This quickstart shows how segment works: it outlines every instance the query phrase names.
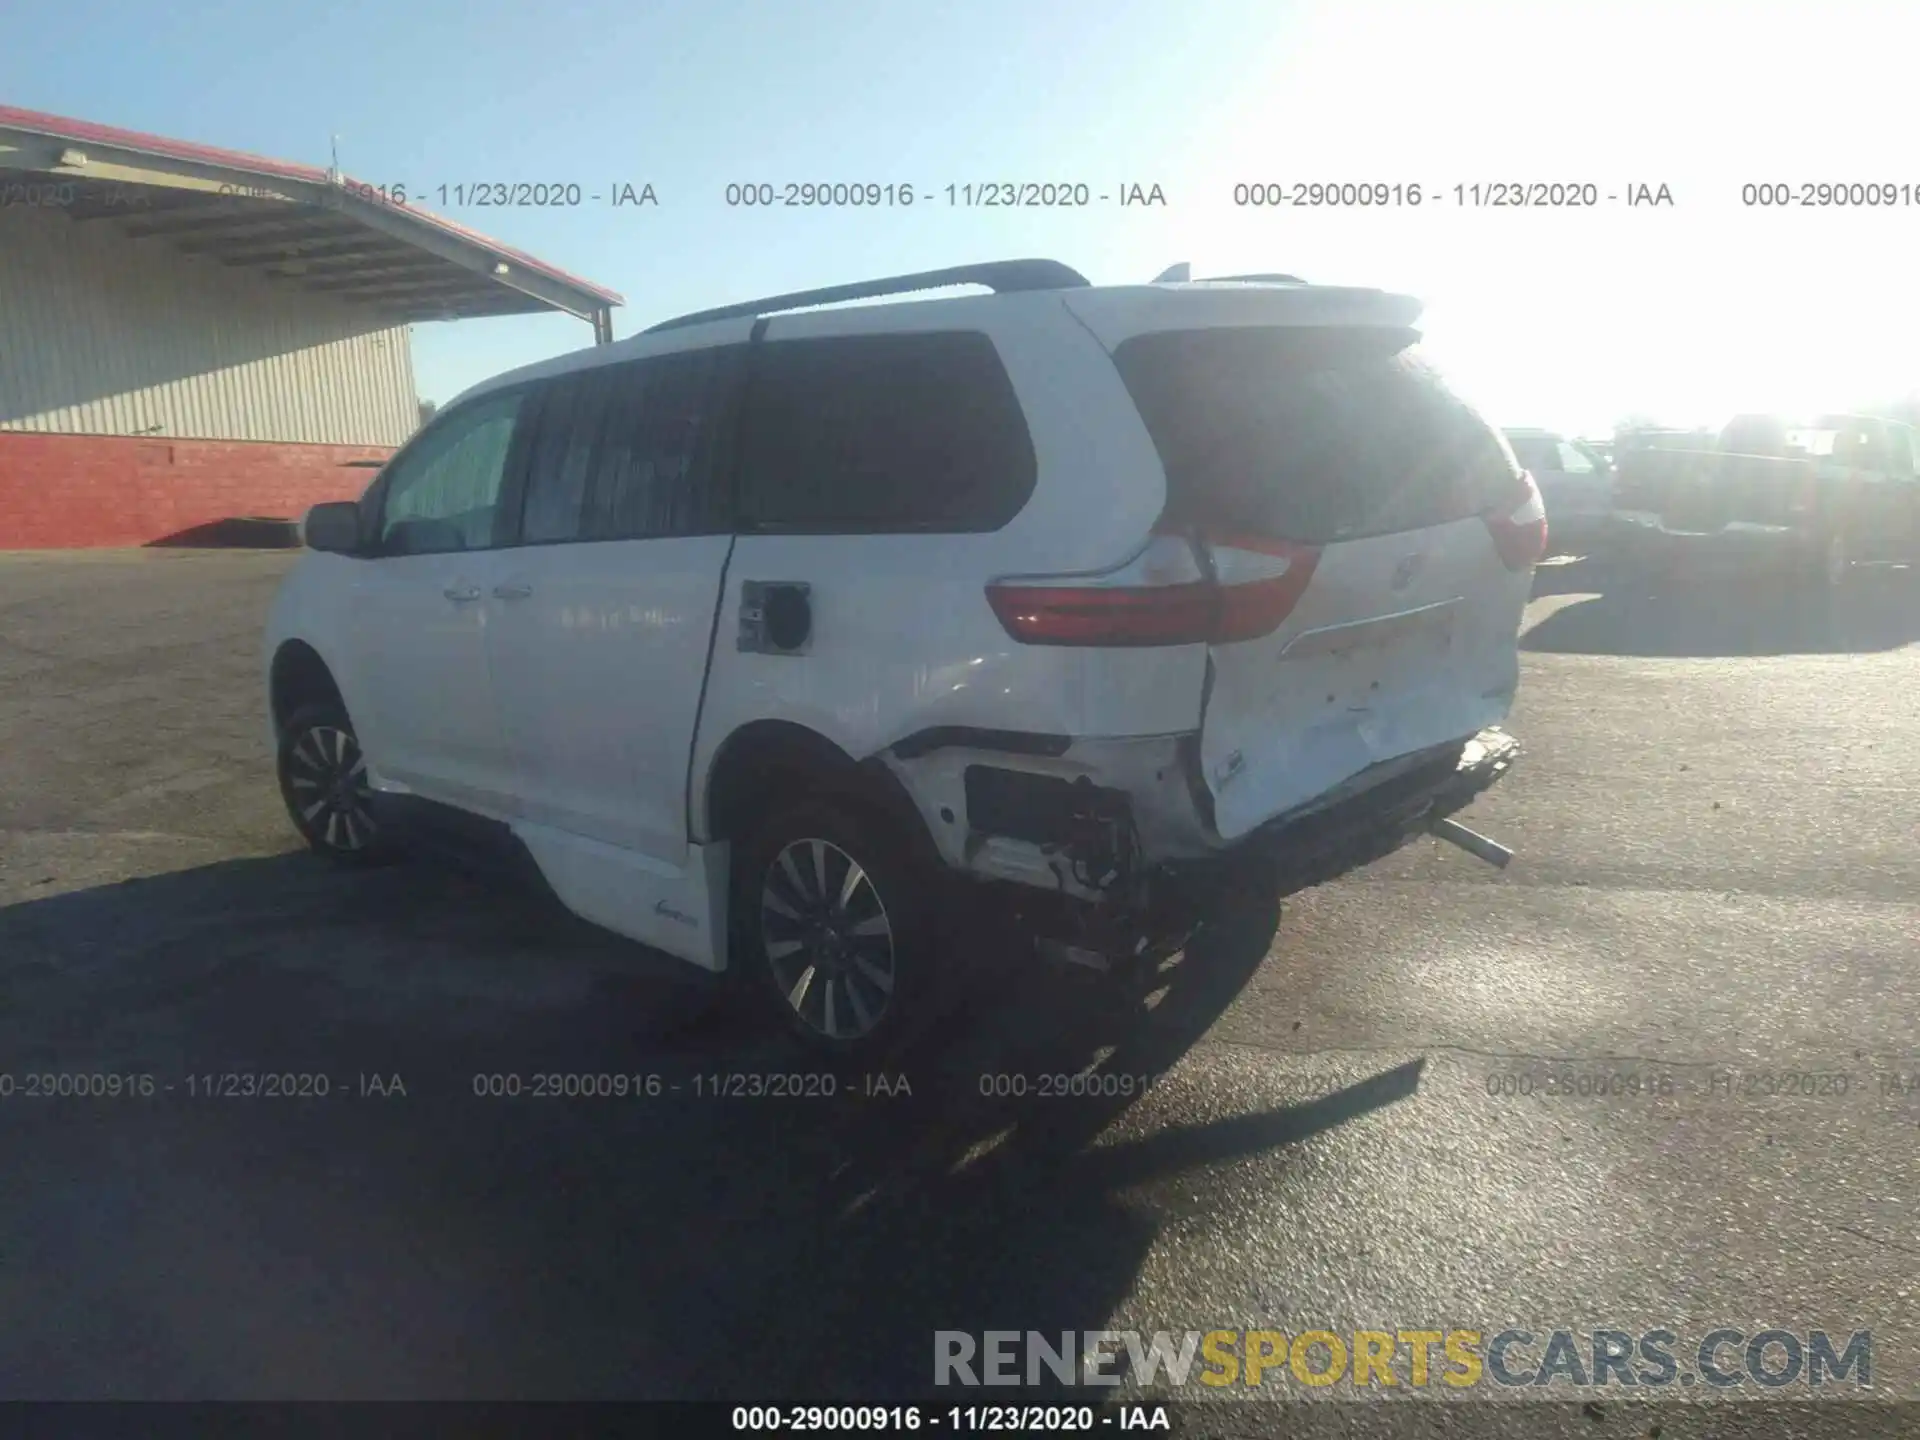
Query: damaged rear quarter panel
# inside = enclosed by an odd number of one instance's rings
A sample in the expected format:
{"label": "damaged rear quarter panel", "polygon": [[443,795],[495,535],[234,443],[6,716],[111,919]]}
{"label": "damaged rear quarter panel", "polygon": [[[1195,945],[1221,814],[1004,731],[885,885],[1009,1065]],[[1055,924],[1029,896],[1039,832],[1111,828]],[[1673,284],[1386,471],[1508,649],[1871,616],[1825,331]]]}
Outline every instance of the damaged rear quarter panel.
{"label": "damaged rear quarter panel", "polygon": [[889,749],[882,757],[917,804],[945,861],[956,868],[987,877],[1053,886],[1059,879],[1043,847],[1030,841],[991,836],[975,828],[967,806],[966,771],[973,765],[1072,782],[1083,779],[1102,789],[1122,792],[1128,798],[1144,861],[1151,863],[1206,856],[1219,846],[1196,806],[1183,751],[1192,736],[1166,735],[1118,740],[1077,740],[1059,757],[1019,754],[989,749],[949,747],[905,759]]}

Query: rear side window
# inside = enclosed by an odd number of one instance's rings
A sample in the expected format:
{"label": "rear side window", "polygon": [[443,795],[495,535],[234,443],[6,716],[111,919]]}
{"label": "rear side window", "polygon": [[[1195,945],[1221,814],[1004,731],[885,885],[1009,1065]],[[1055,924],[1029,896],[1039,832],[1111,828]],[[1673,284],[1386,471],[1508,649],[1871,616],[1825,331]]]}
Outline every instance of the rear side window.
{"label": "rear side window", "polygon": [[860,533],[899,531],[978,532],[997,530],[1022,509],[1036,485],[1036,459],[1021,407],[991,340],[975,332],[936,332],[763,342],[753,359],[740,438],[739,504],[744,529]]}
{"label": "rear side window", "polygon": [[1596,467],[1590,458],[1577,447],[1562,440],[1557,447],[1559,459],[1559,468],[1566,473],[1590,475],[1594,472]]}
{"label": "rear side window", "polygon": [[657,538],[708,533],[725,527],[725,511],[715,474],[715,454],[727,369],[736,356],[732,349],[711,349],[594,368],[558,378],[542,388],[532,443],[527,447],[526,486],[520,537],[524,544]]}
{"label": "rear side window", "polygon": [[1152,333],[1117,346],[1114,360],[1166,467],[1169,523],[1320,544],[1435,525],[1468,517],[1511,497],[1516,477],[1510,451],[1497,433],[1410,348],[1419,336],[1412,330],[1351,327],[1239,327]]}
{"label": "rear side window", "polygon": [[1562,468],[1562,458],[1559,444],[1551,437],[1509,435],[1508,440],[1517,459],[1524,468],[1536,474],[1557,472]]}
{"label": "rear side window", "polygon": [[729,524],[716,461],[721,417],[740,352],[733,348],[701,350],[610,368],[606,415],[599,438],[591,484],[585,493],[581,524],[585,539],[605,540],[713,533]]}
{"label": "rear side window", "polygon": [[590,370],[552,381],[541,398],[538,422],[528,452],[527,490],[522,519],[522,541],[531,544],[580,539],[579,522],[598,433],[604,418],[606,386],[602,372]]}

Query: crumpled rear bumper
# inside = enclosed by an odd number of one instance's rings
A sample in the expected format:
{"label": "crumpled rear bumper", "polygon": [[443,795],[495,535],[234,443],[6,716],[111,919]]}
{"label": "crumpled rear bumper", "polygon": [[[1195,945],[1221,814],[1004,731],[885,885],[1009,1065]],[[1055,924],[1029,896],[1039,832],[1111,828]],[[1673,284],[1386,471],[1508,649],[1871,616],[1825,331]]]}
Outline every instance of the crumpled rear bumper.
{"label": "crumpled rear bumper", "polygon": [[1235,860],[1256,864],[1277,879],[1283,895],[1325,882],[1386,856],[1468,805],[1508,773],[1519,753],[1518,740],[1500,728],[1490,727],[1463,742],[1452,742],[1414,758],[1379,767],[1389,773],[1370,784],[1365,773],[1329,804],[1275,818],[1248,835],[1235,849]]}
{"label": "crumpled rear bumper", "polygon": [[1149,947],[1183,942],[1198,922],[1252,899],[1288,895],[1339,876],[1386,856],[1463,808],[1506,775],[1520,751],[1517,741],[1503,730],[1492,726],[1469,738],[1381,764],[1361,773],[1319,802],[1265,823],[1227,850],[1204,857],[1165,861],[1116,888],[1103,903],[1092,903],[1063,889],[1000,882],[993,887],[1026,932],[1068,944],[1082,954],[1135,958]]}

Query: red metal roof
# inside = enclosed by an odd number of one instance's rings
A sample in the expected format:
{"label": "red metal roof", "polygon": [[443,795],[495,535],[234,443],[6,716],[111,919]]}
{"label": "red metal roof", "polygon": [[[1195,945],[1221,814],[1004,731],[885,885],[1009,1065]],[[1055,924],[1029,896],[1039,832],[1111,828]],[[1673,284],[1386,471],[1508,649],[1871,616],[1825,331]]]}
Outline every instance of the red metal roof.
{"label": "red metal roof", "polygon": [[[65,141],[102,143],[155,156],[218,166],[313,184],[327,185],[330,172],[326,169],[69,118],[0,105],[0,126],[30,131]],[[389,201],[371,187],[354,189],[355,197],[370,203],[382,204],[429,227],[468,241],[499,257],[616,305],[625,304],[624,296],[552,266],[546,262],[420,207]]]}

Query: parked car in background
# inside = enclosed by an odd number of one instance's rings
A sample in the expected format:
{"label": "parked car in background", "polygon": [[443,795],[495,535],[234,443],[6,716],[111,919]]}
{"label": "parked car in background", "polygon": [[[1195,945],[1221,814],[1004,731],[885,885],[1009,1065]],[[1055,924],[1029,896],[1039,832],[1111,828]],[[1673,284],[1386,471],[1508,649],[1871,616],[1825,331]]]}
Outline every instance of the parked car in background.
{"label": "parked car in background", "polygon": [[1623,537],[1643,552],[1718,551],[1751,562],[1784,561],[1796,574],[1830,587],[1844,583],[1857,559],[1908,559],[1920,552],[1920,488],[1913,426],[1872,416],[1830,413],[1802,423],[1761,413],[1734,418],[1710,449],[1638,449],[1623,456],[1615,492]]}
{"label": "parked car in background", "polygon": [[1556,551],[1583,551],[1601,544],[1611,536],[1614,505],[1613,467],[1591,444],[1549,430],[1534,428],[1508,428],[1503,432],[1521,465],[1533,476],[1543,498],[1549,530],[1549,547]]}
{"label": "parked car in background", "polygon": [[[531,868],[578,915],[708,970],[733,972],[800,1037],[836,1055],[868,1052],[914,1032],[943,983],[955,917],[1005,906],[1031,937],[1094,969],[1130,970],[1205,919],[1209,897],[1275,899],[1434,833],[1500,865],[1506,853],[1447,819],[1505,773],[1516,746],[1500,729],[1519,683],[1518,630],[1545,532],[1539,493],[1488,423],[1444,385],[1416,349],[1418,301],[1374,290],[1246,280],[1097,287],[1055,262],[1007,261],[729,305],[487,381],[440,411],[389,463],[362,501],[316,506],[267,628],[266,690],[284,803],[312,849],[354,863],[410,837]],[[968,283],[996,294],[920,301],[919,292]]]}
{"label": "parked car in background", "polygon": [[1616,433],[1611,455],[1617,469],[1624,455],[1644,449],[1698,449],[1712,447],[1719,433],[1712,429],[1698,429],[1688,430],[1666,427],[1642,427]]}

